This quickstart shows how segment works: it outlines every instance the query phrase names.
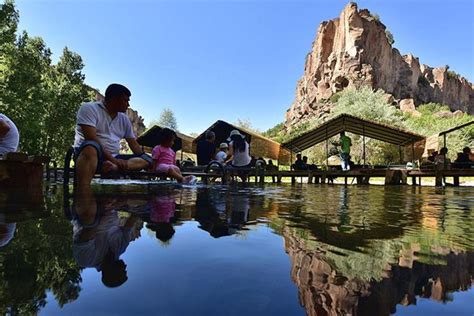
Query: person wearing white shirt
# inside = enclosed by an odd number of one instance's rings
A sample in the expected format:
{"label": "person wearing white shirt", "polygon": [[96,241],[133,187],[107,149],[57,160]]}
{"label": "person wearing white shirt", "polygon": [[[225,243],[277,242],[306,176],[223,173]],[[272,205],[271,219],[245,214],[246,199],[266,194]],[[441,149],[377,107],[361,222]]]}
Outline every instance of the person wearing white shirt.
{"label": "person wearing white shirt", "polygon": [[4,114],[0,113],[0,156],[4,155],[9,152],[15,152],[18,150],[19,138],[19,133],[17,128],[11,119],[10,119]]}
{"label": "person wearing white shirt", "polygon": [[[106,90],[105,95],[105,100],[101,101],[86,103],[81,106],[78,112],[74,146],[75,152],[77,183],[79,187],[90,185],[92,178],[96,172],[106,172],[118,170],[140,170],[151,166],[152,162],[151,157],[145,154],[136,140],[130,120],[125,112],[129,106],[129,101],[131,93],[125,86],[118,84],[110,84]],[[134,155],[119,155],[120,139],[125,139]]]}

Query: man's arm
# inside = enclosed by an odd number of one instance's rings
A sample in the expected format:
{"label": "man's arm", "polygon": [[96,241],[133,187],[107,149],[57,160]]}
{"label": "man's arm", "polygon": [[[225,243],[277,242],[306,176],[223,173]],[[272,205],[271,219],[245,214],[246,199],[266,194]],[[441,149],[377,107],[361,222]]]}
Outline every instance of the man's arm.
{"label": "man's arm", "polygon": [[0,138],[1,138],[5,137],[10,130],[10,127],[6,121],[2,120],[0,120]]}
{"label": "man's arm", "polygon": [[144,153],[141,146],[138,143],[135,138],[126,138],[127,144],[128,142],[129,147],[135,155],[136,154],[142,154]]}
{"label": "man's arm", "polygon": [[126,169],[127,167],[127,162],[123,160],[115,159],[117,158],[113,157],[111,153],[106,150],[99,140],[96,133],[96,128],[91,126],[85,125],[78,125],[80,126],[85,139],[85,140],[89,140],[97,142],[102,148],[103,153],[104,157],[104,160],[108,160],[115,164],[121,169]]}

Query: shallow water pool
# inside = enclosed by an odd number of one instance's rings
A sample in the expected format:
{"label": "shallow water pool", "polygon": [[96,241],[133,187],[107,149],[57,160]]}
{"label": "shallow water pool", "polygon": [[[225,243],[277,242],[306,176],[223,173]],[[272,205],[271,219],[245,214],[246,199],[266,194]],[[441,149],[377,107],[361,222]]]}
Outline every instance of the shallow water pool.
{"label": "shallow water pool", "polygon": [[117,185],[106,182],[80,194],[65,194],[60,187],[49,187],[43,192],[0,192],[0,312],[4,314],[133,315],[382,315],[399,314],[474,315],[474,188],[450,188],[317,185],[213,186],[182,187],[171,184],[147,185],[137,182]]}

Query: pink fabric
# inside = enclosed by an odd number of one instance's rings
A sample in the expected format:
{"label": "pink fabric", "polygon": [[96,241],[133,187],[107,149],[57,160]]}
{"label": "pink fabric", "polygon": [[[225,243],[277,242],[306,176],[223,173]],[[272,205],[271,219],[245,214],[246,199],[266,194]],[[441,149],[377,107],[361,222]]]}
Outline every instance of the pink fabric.
{"label": "pink fabric", "polygon": [[158,223],[163,222],[168,223],[174,215],[176,206],[174,197],[168,196],[160,196],[151,201],[151,209],[150,218],[152,222]]}
{"label": "pink fabric", "polygon": [[158,165],[161,164],[166,164],[173,165],[175,164],[176,154],[172,149],[168,147],[164,147],[160,145],[153,147],[152,154],[152,158],[156,161]]}
{"label": "pink fabric", "polygon": [[174,170],[179,171],[179,169],[176,165],[170,164],[166,164],[162,163],[157,165],[155,171],[161,173],[168,174],[169,170],[172,169],[176,169]]}

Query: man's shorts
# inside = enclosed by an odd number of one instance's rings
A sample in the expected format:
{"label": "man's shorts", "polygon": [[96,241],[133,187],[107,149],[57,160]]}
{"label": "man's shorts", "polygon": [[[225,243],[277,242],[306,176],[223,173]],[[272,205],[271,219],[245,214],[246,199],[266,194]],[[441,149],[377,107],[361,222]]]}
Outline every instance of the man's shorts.
{"label": "man's shorts", "polygon": [[[101,173],[103,162],[104,164],[104,157],[102,147],[98,143],[94,141],[86,140],[78,147],[74,148],[74,160],[76,160],[83,149],[88,146],[92,146],[96,149],[98,158],[98,162],[97,166],[96,173]],[[127,160],[134,158],[140,158],[146,161],[151,168],[153,161],[151,157],[145,153],[142,154],[127,154],[119,155],[115,156],[116,159]]]}

